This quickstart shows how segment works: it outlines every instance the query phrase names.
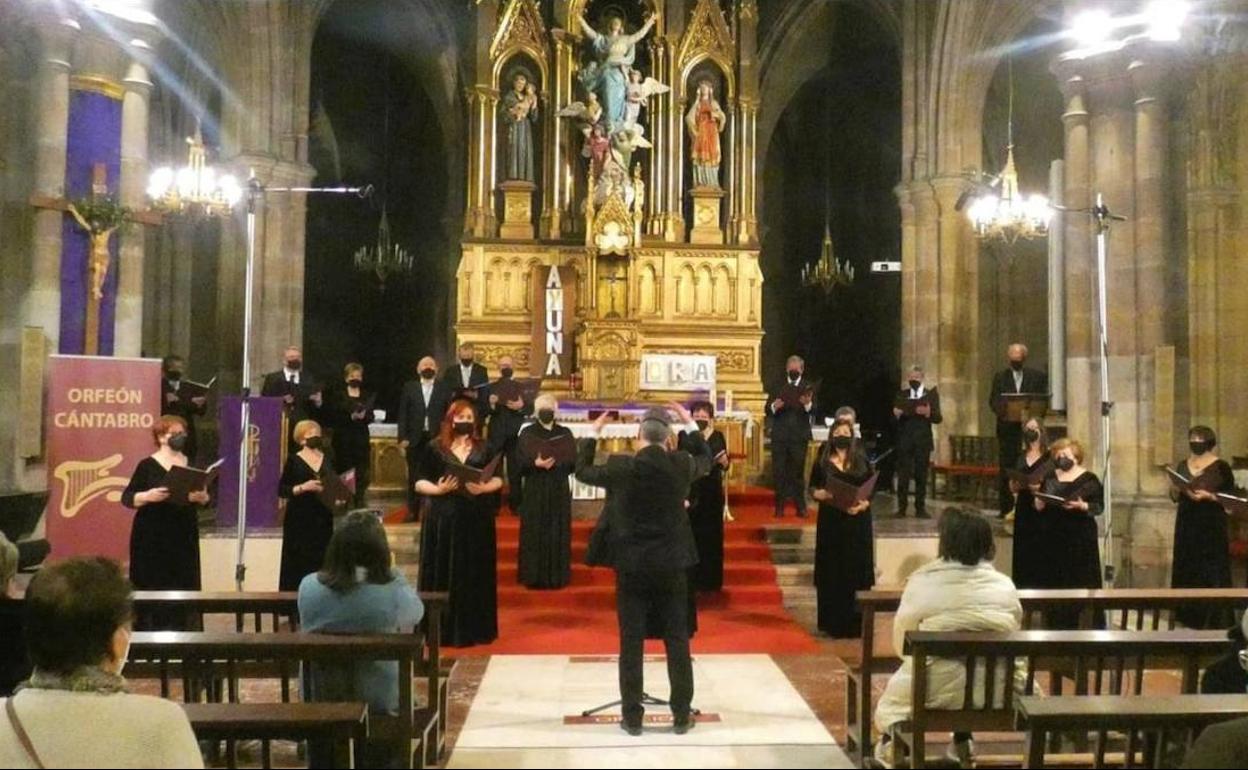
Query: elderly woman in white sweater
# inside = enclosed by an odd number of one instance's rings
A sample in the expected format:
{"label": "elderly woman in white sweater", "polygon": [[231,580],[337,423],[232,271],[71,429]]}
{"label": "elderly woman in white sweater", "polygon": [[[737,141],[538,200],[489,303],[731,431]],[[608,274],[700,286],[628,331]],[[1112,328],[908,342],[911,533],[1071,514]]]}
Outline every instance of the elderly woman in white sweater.
{"label": "elderly woman in white sweater", "polygon": [[128,653],[132,614],[132,589],[117,563],[103,558],[75,558],[43,568],[30,583],[25,596],[25,628],[28,652],[35,669],[30,679],[18,687],[16,694],[0,703],[0,768],[58,767],[63,768],[203,768],[202,756],[186,715],[177,703],[146,695],[128,694],[121,673]]}
{"label": "elderly woman in white sweater", "polygon": [[[941,514],[938,559],[916,570],[907,581],[894,622],[893,639],[896,650],[901,651],[907,631],[969,631],[1006,632],[1020,629],[1022,610],[1016,588],[1009,577],[997,571],[991,563],[995,550],[991,525],[978,511],[951,508]],[[904,655],[901,667],[891,677],[875,712],[874,722],[882,737],[876,747],[875,759],[885,767],[891,767],[895,760],[890,733],[893,727],[911,717],[912,659]],[[965,665],[955,660],[938,660],[929,664],[928,708],[962,708],[966,677]],[[956,734],[950,757],[969,767],[972,751],[970,734]],[[997,671],[997,693],[1003,692],[1003,671]],[[984,676],[981,672],[976,679],[981,685],[976,697],[982,701]],[[1026,679],[1023,673],[1014,684],[1020,687]]]}

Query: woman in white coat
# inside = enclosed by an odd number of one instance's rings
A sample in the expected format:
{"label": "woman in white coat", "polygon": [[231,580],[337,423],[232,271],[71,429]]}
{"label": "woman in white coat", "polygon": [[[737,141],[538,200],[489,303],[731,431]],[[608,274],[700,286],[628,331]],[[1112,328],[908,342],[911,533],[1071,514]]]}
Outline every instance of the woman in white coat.
{"label": "woman in white coat", "polygon": [[[1006,632],[1020,629],[1023,611],[1013,581],[992,566],[995,549],[991,526],[986,518],[972,510],[953,508],[944,510],[939,525],[938,559],[916,570],[907,581],[894,622],[893,637],[895,649],[901,652],[907,631],[969,631]],[[901,667],[891,677],[875,712],[874,722],[882,737],[875,750],[876,759],[887,768],[895,761],[890,732],[893,727],[911,717],[912,659],[904,655]],[[955,660],[937,660],[929,663],[927,708],[962,708],[966,677],[965,665]],[[951,758],[969,767],[971,748],[970,734],[956,734]],[[982,701],[984,674],[975,676],[980,685],[976,698]],[[1003,692],[1003,671],[997,671],[998,692]],[[1025,672],[1015,683],[1020,687],[1025,681]]]}

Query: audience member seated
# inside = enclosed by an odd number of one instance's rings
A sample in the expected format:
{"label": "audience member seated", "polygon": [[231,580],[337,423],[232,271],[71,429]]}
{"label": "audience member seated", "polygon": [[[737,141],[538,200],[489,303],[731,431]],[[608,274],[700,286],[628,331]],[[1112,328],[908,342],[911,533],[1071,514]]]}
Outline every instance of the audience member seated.
{"label": "audience member seated", "polygon": [[[952,508],[944,510],[939,523],[938,559],[919,568],[908,579],[894,620],[893,642],[898,653],[902,652],[906,631],[963,631],[1006,632],[1020,629],[1023,609],[1011,579],[996,570],[991,561],[996,551],[989,520],[973,510]],[[882,737],[876,747],[875,758],[884,767],[894,767],[895,754],[890,737],[891,728],[911,717],[912,659],[904,655],[901,667],[890,678],[873,717]],[[954,660],[939,660],[929,663],[928,708],[962,708],[966,682],[965,664]],[[972,751],[971,734],[956,734],[950,758],[968,767]],[[981,671],[976,678],[979,685],[975,698],[982,702],[985,677]],[[1003,672],[998,670],[996,692],[1003,692]],[[1026,680],[1023,672],[1015,684],[1021,689]]]}
{"label": "audience member seated", "polygon": [[[298,608],[304,632],[377,634],[413,631],[425,611],[415,591],[397,569],[393,568],[386,534],[380,520],[372,512],[358,511],[348,514],[329,542],[322,570],[304,577],[298,590]],[[311,701],[366,700],[371,713],[398,714],[399,705],[398,662],[373,661],[342,665],[315,665],[311,679]],[[372,741],[366,747],[359,767],[405,767],[409,748]],[[327,766],[329,746],[311,745],[310,750],[311,767]]]}
{"label": "audience member seated", "polygon": [[151,696],[128,694],[122,672],[128,652],[133,614],[132,589],[117,562],[98,557],[71,559],[44,568],[32,579],[25,596],[25,638],[34,672],[13,697],[3,699],[4,716],[0,717],[0,767],[11,768],[203,768],[202,756],[186,715],[177,703]]}
{"label": "audience member seated", "polygon": [[1228,632],[1230,651],[1206,668],[1201,677],[1200,692],[1204,694],[1243,694],[1248,691],[1248,673],[1241,662],[1240,655],[1248,646],[1248,613],[1244,614],[1240,624],[1230,628]]}
{"label": "audience member seated", "polygon": [[[21,615],[15,606],[9,605],[0,610],[0,696],[10,696],[17,685],[29,677],[31,669],[27,656],[23,636]],[[0,532],[0,601],[21,599],[16,583],[16,576],[20,559],[18,547],[9,541],[4,534]]]}

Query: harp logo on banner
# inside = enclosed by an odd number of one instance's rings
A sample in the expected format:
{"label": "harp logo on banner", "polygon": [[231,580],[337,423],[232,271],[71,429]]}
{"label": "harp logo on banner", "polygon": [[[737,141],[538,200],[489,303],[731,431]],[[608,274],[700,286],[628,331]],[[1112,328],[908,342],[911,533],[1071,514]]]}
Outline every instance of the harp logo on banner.
{"label": "harp logo on banner", "polygon": [[537,279],[533,283],[535,288],[533,328],[530,369],[531,376],[544,377],[566,377],[571,371],[573,346],[569,327],[575,313],[576,274],[574,268],[540,266],[535,269]]}

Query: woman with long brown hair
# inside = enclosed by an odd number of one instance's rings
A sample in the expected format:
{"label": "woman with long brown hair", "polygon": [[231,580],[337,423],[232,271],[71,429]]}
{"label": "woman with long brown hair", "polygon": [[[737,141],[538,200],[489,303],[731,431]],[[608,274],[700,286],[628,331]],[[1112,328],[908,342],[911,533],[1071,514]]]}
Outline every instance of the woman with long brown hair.
{"label": "woman with long brown hair", "polygon": [[457,399],[448,408],[436,439],[425,454],[414,491],[429,498],[430,506],[422,524],[419,589],[423,591],[445,591],[449,593],[447,614],[442,627],[442,643],[453,646],[467,646],[489,642],[497,638],[497,607],[495,515],[498,505],[497,493],[504,483],[499,475],[480,483],[462,483],[448,471],[453,463],[482,468],[492,460],[494,452],[480,437],[475,406],[465,399]]}
{"label": "woman with long brown hair", "polygon": [[1045,584],[1044,576],[1050,542],[1048,520],[1034,507],[1035,494],[1055,467],[1048,453],[1048,440],[1046,430],[1040,418],[1032,417],[1022,425],[1022,453],[1014,469],[1027,479],[1011,478],[1009,482],[1011,492],[1015,494],[1012,577],[1016,587],[1034,589],[1053,587]]}

